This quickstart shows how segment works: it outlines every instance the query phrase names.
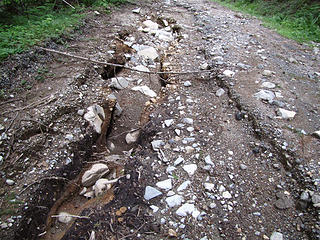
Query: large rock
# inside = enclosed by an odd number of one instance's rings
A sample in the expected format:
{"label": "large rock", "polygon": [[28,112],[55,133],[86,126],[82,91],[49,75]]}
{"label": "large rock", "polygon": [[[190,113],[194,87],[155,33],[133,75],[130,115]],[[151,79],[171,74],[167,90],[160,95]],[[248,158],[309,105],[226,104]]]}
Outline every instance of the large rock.
{"label": "large rock", "polygon": [[105,117],[104,109],[100,106],[96,104],[87,108],[87,112],[84,116],[84,119],[88,121],[91,126],[93,127],[96,132],[100,134],[101,132],[101,127]]}
{"label": "large rock", "polygon": [[83,174],[82,179],[82,185],[86,187],[92,186],[94,183],[106,174],[109,173],[109,169],[107,165],[106,164],[98,163],[93,165],[92,166],[92,167]]}

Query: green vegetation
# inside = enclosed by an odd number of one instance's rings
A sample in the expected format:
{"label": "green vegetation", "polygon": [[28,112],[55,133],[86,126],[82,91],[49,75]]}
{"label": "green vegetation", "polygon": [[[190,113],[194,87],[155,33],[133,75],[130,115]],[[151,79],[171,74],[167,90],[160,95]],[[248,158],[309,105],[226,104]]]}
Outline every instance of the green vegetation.
{"label": "green vegetation", "polygon": [[32,46],[50,38],[58,38],[61,34],[65,34],[69,32],[79,25],[81,19],[85,18],[88,5],[89,6],[100,9],[102,8],[106,9],[112,5],[118,4],[125,1],[123,0],[98,0],[68,1],[75,7],[73,8],[62,2],[57,5],[57,1],[49,0],[36,1],[34,0],[4,0],[0,2],[0,61],[6,58],[11,54],[20,53]]}
{"label": "green vegetation", "polygon": [[320,42],[320,5],[319,1],[307,0],[290,0],[288,1],[278,0],[212,0],[222,4],[223,5],[235,10],[241,11],[258,17],[263,20],[266,26],[277,30],[282,35],[300,42],[307,42],[311,41],[316,42]]}
{"label": "green vegetation", "polygon": [[7,206],[4,208],[0,209],[0,217],[6,215],[11,215],[15,214],[21,205],[25,203],[24,202],[16,199],[16,195],[12,192],[5,194],[3,201],[2,206]]}

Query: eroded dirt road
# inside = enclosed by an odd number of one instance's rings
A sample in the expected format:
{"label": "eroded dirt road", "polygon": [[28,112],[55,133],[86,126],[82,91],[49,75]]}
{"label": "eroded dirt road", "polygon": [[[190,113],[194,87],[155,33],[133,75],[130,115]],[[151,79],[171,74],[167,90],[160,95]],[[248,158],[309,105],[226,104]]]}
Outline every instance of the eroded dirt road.
{"label": "eroded dirt road", "polygon": [[[12,58],[2,65],[1,87],[8,89],[6,98],[1,103],[1,239],[220,239],[319,239],[320,169],[319,113],[320,109],[319,95],[320,65],[319,48],[306,46],[284,38],[262,26],[259,20],[224,8],[210,1],[167,1],[138,2],[134,5],[125,5],[109,15],[93,13],[83,28],[75,33],[73,39],[63,39],[65,45],[50,41],[45,47],[88,58],[97,62],[85,61],[37,49],[32,52]],[[98,61],[126,65],[127,69],[100,65]],[[33,86],[30,90],[16,92],[22,81]],[[194,71],[199,73],[177,74]]]}

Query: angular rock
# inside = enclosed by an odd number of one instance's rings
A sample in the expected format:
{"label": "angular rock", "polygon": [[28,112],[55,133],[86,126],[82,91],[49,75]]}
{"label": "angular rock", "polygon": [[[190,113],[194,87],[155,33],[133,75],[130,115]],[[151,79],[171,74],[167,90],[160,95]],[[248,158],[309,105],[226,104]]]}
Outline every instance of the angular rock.
{"label": "angular rock", "polygon": [[166,170],[166,171],[168,174],[172,174],[173,171],[177,169],[173,166],[168,166]]}
{"label": "angular rock", "polygon": [[195,207],[194,204],[193,204],[186,203],[182,205],[176,212],[177,215],[183,217],[188,216],[186,215],[191,214],[195,211]]}
{"label": "angular rock", "polygon": [[178,206],[180,206],[183,200],[183,197],[181,195],[175,194],[177,195],[174,195],[170,197],[166,198],[166,200],[165,200],[170,208]]}
{"label": "angular rock", "polygon": [[144,197],[147,200],[149,200],[161,195],[162,195],[162,192],[161,192],[155,188],[150,186],[146,186]]}
{"label": "angular rock", "polygon": [[270,240],[283,240],[283,234],[278,232],[273,232],[271,236],[270,235]]}
{"label": "angular rock", "polygon": [[218,89],[216,92],[216,96],[218,97],[222,96],[225,92],[226,91],[222,88]]}
{"label": "angular rock", "polygon": [[166,191],[170,190],[171,188],[172,190],[172,181],[171,179],[167,179],[162,181],[161,181],[157,183],[156,182],[156,186]]}
{"label": "angular rock", "polygon": [[313,136],[317,138],[320,139],[320,130],[318,131],[316,131],[312,133],[312,137]]}
{"label": "angular rock", "polygon": [[210,192],[214,191],[215,185],[212,183],[205,183],[203,184],[205,189]]}
{"label": "angular rock", "polygon": [[177,189],[178,192],[183,191],[191,184],[191,181],[187,180],[188,181],[183,182]]}
{"label": "angular rock", "polygon": [[225,77],[230,77],[230,78],[234,76],[235,74],[236,73],[230,70],[225,70],[223,73],[223,75],[227,76]]}
{"label": "angular rock", "polygon": [[157,96],[157,94],[147,86],[135,86],[137,87],[133,87],[132,90],[137,91],[139,91],[145,95],[149,96],[149,97],[153,98]]}
{"label": "angular rock", "polygon": [[189,175],[193,175],[197,169],[197,165],[195,164],[186,164],[188,165],[184,165],[183,168]]}
{"label": "angular rock", "polygon": [[183,118],[182,122],[188,124],[192,125],[193,123],[193,119],[189,118]]}
{"label": "angular rock", "polygon": [[190,87],[192,85],[190,81],[185,81],[184,84],[185,87]]}
{"label": "angular rock", "polygon": [[276,87],[276,85],[274,83],[270,82],[263,82],[261,86],[262,87],[272,89]]}
{"label": "angular rock", "polygon": [[180,155],[175,161],[174,164],[174,166],[178,166],[180,164],[184,161],[184,157],[183,159]]}
{"label": "angular rock", "polygon": [[159,26],[158,25],[158,24],[150,20],[147,20],[143,22],[144,25],[151,30],[157,30]]}
{"label": "angular rock", "polygon": [[254,94],[253,96],[258,99],[269,101],[271,101],[275,98],[275,94],[271,91],[267,90],[260,90],[260,91]]}
{"label": "angular rock", "polygon": [[100,134],[101,132],[101,128],[103,121],[105,117],[104,109],[100,106],[96,104],[87,108],[87,112],[88,111],[84,116],[84,119],[88,121],[91,126],[93,127],[96,132]]}
{"label": "angular rock", "polygon": [[127,144],[135,143],[138,139],[140,132],[138,129],[137,131],[131,132],[126,135],[125,139]]}
{"label": "angular rock", "polygon": [[271,76],[272,75],[272,71],[268,70],[264,70],[262,73],[263,76]]}
{"label": "angular rock", "polygon": [[222,197],[226,199],[229,199],[233,196],[229,193],[231,192],[226,191],[222,193]]}
{"label": "angular rock", "polygon": [[215,165],[212,161],[210,155],[207,155],[204,160],[205,160],[205,163],[209,165],[214,166]]}
{"label": "angular rock", "polygon": [[146,67],[142,65],[138,65],[138,66],[132,68],[139,71],[147,72],[150,72],[149,68]]}
{"label": "angular rock", "polygon": [[152,147],[154,151],[159,151],[160,147],[164,145],[165,144],[164,141],[160,140],[155,140],[151,142]]}
{"label": "angular rock", "polygon": [[287,209],[293,207],[294,203],[290,197],[284,194],[277,194],[278,199],[279,198],[275,203],[276,208],[283,210],[281,209]]}
{"label": "angular rock", "polygon": [[277,112],[280,118],[285,119],[293,119],[296,114],[296,112],[287,110],[282,108],[279,108]]}
{"label": "angular rock", "polygon": [[92,186],[95,182],[106,174],[109,173],[109,169],[107,165],[106,164],[98,163],[93,165],[92,166],[92,167],[83,174],[82,179],[82,185],[86,187]]}
{"label": "angular rock", "polygon": [[109,190],[112,186],[113,181],[111,181],[108,179],[102,179],[104,178],[97,180],[94,186],[93,187],[94,193],[95,191],[95,196],[99,196],[101,194],[105,191]]}
{"label": "angular rock", "polygon": [[151,59],[153,61],[159,57],[158,53],[156,49],[152,47],[148,47],[144,49],[143,49],[139,51],[138,50],[138,55],[144,57],[142,58]]}
{"label": "angular rock", "polygon": [[320,195],[316,194],[315,193],[312,197],[312,203],[315,204],[319,204],[320,202]]}
{"label": "angular rock", "polygon": [[10,179],[6,179],[6,184],[10,186],[14,185],[15,183],[16,182]]}
{"label": "angular rock", "polygon": [[163,41],[170,42],[174,40],[174,38],[172,34],[171,33],[171,32],[166,31],[162,30],[158,30],[155,35],[161,40]]}
{"label": "angular rock", "polygon": [[173,119],[169,119],[164,121],[166,127],[169,127],[173,124],[174,120]]}
{"label": "angular rock", "polygon": [[136,8],[138,9],[133,9],[132,12],[138,14],[140,13],[141,9],[142,8]]}
{"label": "angular rock", "polygon": [[111,82],[109,86],[116,89],[121,90],[127,88],[129,84],[129,82],[126,78],[122,77],[114,77],[116,78],[111,78]]}

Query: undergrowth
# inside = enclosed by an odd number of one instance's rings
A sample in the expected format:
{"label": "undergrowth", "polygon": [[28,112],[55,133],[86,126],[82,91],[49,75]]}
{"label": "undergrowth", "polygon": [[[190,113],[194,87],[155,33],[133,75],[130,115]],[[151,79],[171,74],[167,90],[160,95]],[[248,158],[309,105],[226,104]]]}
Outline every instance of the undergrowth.
{"label": "undergrowth", "polygon": [[319,1],[303,0],[292,0],[288,1],[274,0],[265,1],[267,0],[212,0],[221,4],[235,10],[247,13],[258,17],[263,21],[265,26],[275,29],[279,33],[284,36],[295,40],[299,42],[320,42],[320,5]]}
{"label": "undergrowth", "polygon": [[0,62],[13,54],[20,53],[26,50],[30,47],[43,41],[52,38],[58,38],[62,33],[66,34],[79,25],[81,19],[85,18],[88,5],[89,7],[105,9],[113,5],[124,2],[124,0],[88,0],[84,1],[81,1],[81,4],[73,5],[74,9],[68,6],[57,6],[56,3],[50,3],[50,1],[39,6],[30,6],[26,9],[13,11],[12,12],[4,8],[0,5]]}

